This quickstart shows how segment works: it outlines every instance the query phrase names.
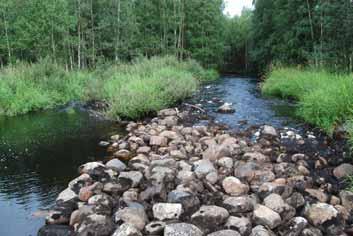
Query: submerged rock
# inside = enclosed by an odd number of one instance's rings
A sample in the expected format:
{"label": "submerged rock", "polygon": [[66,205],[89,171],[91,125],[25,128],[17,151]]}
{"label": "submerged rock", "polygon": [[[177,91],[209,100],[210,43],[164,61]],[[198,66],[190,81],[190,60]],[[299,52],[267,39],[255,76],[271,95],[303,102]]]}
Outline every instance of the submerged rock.
{"label": "submerged rock", "polygon": [[236,110],[232,107],[232,103],[225,103],[216,110],[220,113],[234,113],[235,111]]}

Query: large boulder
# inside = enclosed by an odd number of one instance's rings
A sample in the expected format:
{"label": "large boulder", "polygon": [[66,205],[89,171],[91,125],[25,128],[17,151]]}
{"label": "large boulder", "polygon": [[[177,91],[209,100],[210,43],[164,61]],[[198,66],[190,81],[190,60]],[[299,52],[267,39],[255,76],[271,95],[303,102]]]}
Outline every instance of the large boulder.
{"label": "large boulder", "polygon": [[112,236],[142,236],[142,234],[135,226],[125,223],[124,223],[116,230]]}
{"label": "large boulder", "polygon": [[239,197],[232,197],[226,198],[223,202],[223,206],[228,210],[230,214],[244,213],[252,211],[254,209],[253,202],[251,198],[247,196],[241,196]]}
{"label": "large boulder", "polygon": [[65,225],[45,225],[39,229],[37,236],[74,236],[75,234],[73,227],[72,227]]}
{"label": "large boulder", "polygon": [[227,194],[234,196],[240,196],[248,193],[249,189],[249,186],[245,184],[242,183],[238,178],[231,176],[225,178],[222,183],[223,188]]}
{"label": "large boulder", "polygon": [[117,223],[122,223],[120,222],[127,223],[135,227],[140,230],[143,230],[145,226],[148,221],[148,218],[143,208],[139,208],[127,207],[117,211],[114,216],[114,221]]}
{"label": "large boulder", "polygon": [[353,175],[353,165],[347,163],[343,163],[345,164],[342,164],[334,169],[333,172],[334,176],[339,179],[342,178],[352,175]]}
{"label": "large boulder", "polygon": [[306,208],[304,213],[309,222],[315,226],[318,226],[323,224],[328,221],[335,219],[338,215],[338,211],[331,205],[324,203],[318,203],[306,207]]}
{"label": "large boulder", "polygon": [[281,221],[281,218],[279,214],[271,209],[265,206],[261,205],[257,205],[254,211],[253,216],[254,222],[257,224],[266,226],[271,229],[273,229],[280,225]]}
{"label": "large boulder", "polygon": [[215,232],[213,233],[207,235],[209,236],[241,236],[237,231],[231,230],[222,230],[220,231]]}
{"label": "large boulder", "polygon": [[153,205],[153,214],[154,218],[162,221],[167,220],[179,219],[183,211],[182,205],[179,203],[157,203]]}
{"label": "large boulder", "polygon": [[201,208],[195,213],[191,216],[191,219],[192,223],[200,227],[206,231],[208,231],[217,228],[217,226],[224,224],[229,216],[229,214],[227,210],[223,208],[217,206],[211,205],[213,206],[201,206]]}

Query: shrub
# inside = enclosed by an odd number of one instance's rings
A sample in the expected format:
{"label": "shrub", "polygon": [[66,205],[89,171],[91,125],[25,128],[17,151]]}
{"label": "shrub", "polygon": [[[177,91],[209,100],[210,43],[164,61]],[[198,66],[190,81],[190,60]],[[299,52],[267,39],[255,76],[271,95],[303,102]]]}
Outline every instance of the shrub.
{"label": "shrub", "polygon": [[322,70],[287,68],[275,68],[269,75],[262,86],[262,91],[265,95],[278,96],[284,98],[292,98],[299,101],[298,115],[306,121],[323,129],[331,135],[336,125],[341,124],[353,117],[353,77],[350,75],[343,75],[333,74]]}
{"label": "shrub", "polygon": [[197,62],[190,60],[182,62],[171,56],[155,57],[150,59],[140,58],[129,64],[101,64],[95,71],[67,71],[62,67],[47,60],[43,60],[35,64],[20,63],[0,70],[0,114],[11,115],[21,114],[40,109],[47,109],[67,103],[73,100],[104,100],[111,104],[107,114],[113,117],[137,118],[171,105],[191,95],[196,89],[199,82],[213,80],[219,76],[216,72],[204,70]]}

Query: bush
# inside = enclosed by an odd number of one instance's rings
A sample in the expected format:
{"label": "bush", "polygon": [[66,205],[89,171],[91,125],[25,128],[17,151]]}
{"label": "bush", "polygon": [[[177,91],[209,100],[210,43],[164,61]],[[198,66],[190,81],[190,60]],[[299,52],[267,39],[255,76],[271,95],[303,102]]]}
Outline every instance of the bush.
{"label": "bush", "polygon": [[191,95],[196,89],[200,81],[208,81],[219,77],[216,72],[204,70],[199,64],[191,60],[181,62],[171,56],[157,57],[149,59],[141,58],[129,64],[102,64],[94,71],[67,71],[62,67],[47,60],[43,60],[35,64],[20,63],[3,69],[0,73],[0,114],[11,115],[23,114],[35,110],[52,108],[76,100],[84,101],[93,100],[104,100],[111,104],[107,114],[115,118],[118,117],[136,118],[169,106]]}
{"label": "bush", "polygon": [[102,86],[94,85],[95,88],[99,87],[102,91],[94,93],[99,95],[98,99],[104,99],[110,103],[110,107],[106,114],[114,118],[118,117],[133,118],[140,117],[159,110],[175,103],[192,95],[198,85],[198,81],[195,76],[188,68],[188,62],[178,62],[174,57],[165,57],[163,58],[141,59],[129,65],[124,64],[120,65],[116,65],[112,67],[104,73],[104,78],[99,79],[103,84]]}
{"label": "bush", "polygon": [[77,100],[82,98],[85,86],[89,78],[88,73],[82,72],[67,72],[62,67],[45,60],[43,60],[36,64],[32,64],[20,63],[3,69],[0,73],[0,114],[11,115],[23,114],[35,110],[52,108],[56,106],[64,104],[72,100]]}
{"label": "bush", "polygon": [[262,90],[265,95],[278,96],[284,98],[292,98],[299,101],[298,115],[306,121],[323,129],[328,133],[331,134],[336,126],[345,122],[353,116],[353,77],[350,75],[344,75],[332,74],[322,70],[318,70],[308,69],[304,70],[292,68],[275,68],[269,75],[262,87]]}

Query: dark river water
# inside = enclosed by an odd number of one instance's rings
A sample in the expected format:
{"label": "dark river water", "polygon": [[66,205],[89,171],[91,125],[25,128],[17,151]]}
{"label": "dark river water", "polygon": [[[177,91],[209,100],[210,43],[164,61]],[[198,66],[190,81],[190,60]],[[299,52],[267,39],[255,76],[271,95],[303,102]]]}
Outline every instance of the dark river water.
{"label": "dark river water", "polygon": [[[227,125],[231,128],[239,130],[245,129],[253,125],[260,125],[267,124],[276,127],[282,127],[299,128],[300,124],[294,119],[295,115],[295,105],[283,100],[263,97],[258,87],[258,80],[250,78],[225,77],[214,83],[203,86],[200,92],[193,97],[189,102],[193,104],[197,104],[205,110],[206,110],[208,114],[215,118],[215,121]],[[218,107],[225,103],[232,103],[232,107],[235,109],[235,113],[231,114],[222,114],[217,112]]]}
{"label": "dark river water", "polygon": [[15,117],[0,117],[0,236],[35,236],[38,230],[44,223],[43,219],[34,217],[31,215],[39,209],[46,209],[53,204],[59,192],[65,188],[70,180],[77,175],[77,167],[81,164],[90,160],[104,159],[104,150],[97,145],[100,140],[112,134],[119,132],[121,128],[108,121],[100,120],[77,108],[68,108],[63,110],[33,113]]}
{"label": "dark river water", "polygon": [[[43,219],[34,217],[31,215],[39,209],[45,209],[51,206],[59,192],[66,188],[68,182],[77,175],[77,166],[91,160],[102,160],[105,154],[103,149],[98,147],[99,141],[113,134],[122,132],[122,128],[108,121],[100,120],[79,109],[70,108],[61,110],[34,113],[15,117],[0,117],[0,236],[35,236],[38,230],[44,223]],[[293,106],[283,101],[263,98],[257,89],[257,81],[252,79],[236,78],[223,78],[217,82],[203,87],[200,92],[190,101],[195,104],[201,104],[203,108],[219,122],[225,123],[233,128],[242,129],[254,124],[271,124],[275,126],[297,126],[294,120],[290,118],[293,112]],[[223,101],[232,103],[236,110],[235,114],[219,114],[215,112],[217,108]],[[247,120],[247,125],[242,121]]]}

